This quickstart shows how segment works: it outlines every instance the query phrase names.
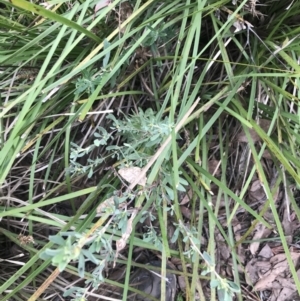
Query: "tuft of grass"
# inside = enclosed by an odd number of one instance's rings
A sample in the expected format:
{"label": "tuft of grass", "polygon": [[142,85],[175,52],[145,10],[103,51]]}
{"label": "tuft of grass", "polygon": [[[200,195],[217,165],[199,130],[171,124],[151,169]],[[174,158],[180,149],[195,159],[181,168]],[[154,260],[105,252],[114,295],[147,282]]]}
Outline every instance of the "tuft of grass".
{"label": "tuft of grass", "polygon": [[[161,301],[166,301],[166,274],[172,272],[179,277],[175,300],[246,300],[250,289],[259,299],[255,284],[246,279],[247,260],[243,257],[254,237],[257,224],[272,230],[280,244],[287,260],[287,264],[298,293],[300,289],[289,237],[295,234],[289,231],[284,221],[293,215],[295,224],[300,216],[298,205],[300,128],[298,104],[299,92],[298,41],[300,4],[296,1],[289,4],[280,1],[263,4],[253,1],[112,1],[52,1],[37,3],[24,0],[0,1],[0,181],[1,185],[0,210],[1,256],[3,267],[0,274],[0,295],[3,300],[37,300],[67,297],[74,300],[107,299],[126,300],[133,294],[144,294],[130,285],[133,270],[143,267],[154,258],[161,260]],[[253,201],[259,192],[252,187],[258,181],[262,194]],[[122,271],[122,276],[114,278],[116,271]],[[244,226],[241,234],[236,225]],[[169,271],[169,264],[178,270]],[[261,248],[266,241],[260,238]]]}

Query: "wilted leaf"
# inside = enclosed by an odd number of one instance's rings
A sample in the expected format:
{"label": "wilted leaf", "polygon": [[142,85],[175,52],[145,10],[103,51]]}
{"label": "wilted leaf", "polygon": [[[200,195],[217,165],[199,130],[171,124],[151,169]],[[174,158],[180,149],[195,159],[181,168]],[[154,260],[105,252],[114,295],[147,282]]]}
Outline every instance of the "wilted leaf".
{"label": "wilted leaf", "polygon": [[271,258],[273,255],[272,251],[269,245],[270,244],[266,244],[261,250],[258,255],[262,257],[268,259],[266,258]]}
{"label": "wilted leaf", "polygon": [[121,168],[118,172],[123,179],[124,179],[131,184],[135,182],[137,178],[138,180],[139,178],[138,184],[145,187],[147,179],[146,176],[141,176],[142,169],[138,167],[127,167],[125,168]]}
{"label": "wilted leaf", "polygon": [[98,213],[102,213],[108,208],[114,208],[115,203],[114,202],[114,198],[113,196],[109,198],[102,202],[97,208],[96,212]]}
{"label": "wilted leaf", "polygon": [[192,197],[193,193],[192,189],[190,189],[185,195],[180,202],[180,205],[185,205],[185,204],[189,203]]}
{"label": "wilted leaf", "polygon": [[259,180],[255,180],[252,184],[250,188],[249,195],[251,198],[256,200],[261,201],[265,200],[266,198],[265,192],[262,186],[260,181]]}
{"label": "wilted leaf", "polygon": [[267,275],[268,276],[263,276],[256,284],[254,287],[254,290],[258,291],[262,291],[268,289],[272,289],[273,285],[273,281],[276,279],[277,275],[277,273],[270,272],[272,273]]}
{"label": "wilted leaf", "polygon": [[181,291],[185,292],[186,290],[186,280],[184,276],[178,276],[177,278],[178,284],[180,288]]}
{"label": "wilted leaf", "polygon": [[[131,234],[132,230],[132,225],[133,221],[136,216],[138,212],[138,210],[134,210],[131,216],[129,220],[128,218],[127,225],[125,233],[123,233],[121,238],[120,239],[116,241],[116,250],[115,261],[120,251],[125,248],[126,244],[127,241]],[[114,263],[115,265],[115,262]]]}
{"label": "wilted leaf", "polygon": [[184,206],[180,206],[180,210],[183,216],[189,219],[191,218],[192,214],[191,210],[188,208]]}
{"label": "wilted leaf", "polygon": [[[267,132],[270,126],[270,120],[262,119],[259,121],[259,125],[263,131]],[[255,130],[253,129],[249,129],[249,132],[252,139],[254,143],[262,140]],[[237,136],[237,140],[240,142],[249,142],[247,137],[244,131],[242,130]]]}
{"label": "wilted leaf", "polygon": [[[242,22],[238,20],[234,22],[233,25],[235,28],[234,32],[238,32],[246,29],[247,28],[245,24]],[[229,15],[228,17],[230,17]]]}
{"label": "wilted leaf", "polygon": [[101,0],[96,4],[95,9],[95,13],[99,10],[109,5],[110,4],[110,0]]}
{"label": "wilted leaf", "polygon": [[[249,272],[250,265],[252,266],[253,272],[255,269],[255,275],[252,276],[252,280],[259,280],[257,281],[252,281],[252,283],[256,283],[253,290],[260,291],[267,290],[271,290],[275,288],[284,288],[280,283],[280,279],[283,278],[290,279],[292,282],[292,277],[287,277],[287,272],[289,272],[289,265],[287,261],[285,253],[281,253],[272,257],[269,262],[263,261],[256,261],[251,264],[248,264],[245,270]],[[300,256],[300,254],[296,252],[290,252],[294,265],[297,267]],[[285,286],[288,284],[286,282]]]}
{"label": "wilted leaf", "polygon": [[213,160],[209,160],[208,165],[208,169],[210,174],[214,176],[219,176],[220,174],[220,167],[219,169],[221,162],[220,160],[211,159]]}
{"label": "wilted leaf", "polygon": [[268,236],[271,232],[271,230],[267,229],[266,228],[263,224],[259,223],[258,223],[255,228],[256,231],[252,239],[254,242],[251,243],[249,248],[252,255],[254,255],[257,251],[260,245],[260,244],[259,240],[263,238]]}
{"label": "wilted leaf", "polygon": [[286,204],[283,215],[282,224],[283,228],[288,244],[291,244],[293,239],[293,225],[291,221],[291,215],[289,205],[289,200],[285,198],[284,197],[284,201]]}
{"label": "wilted leaf", "polygon": [[269,261],[259,261],[258,259],[254,258],[247,263],[245,270],[245,278],[248,285],[252,285],[256,283],[259,280],[260,276],[266,274],[267,272],[271,270],[271,265]]}
{"label": "wilted leaf", "polygon": [[132,14],[133,10],[131,5],[129,1],[125,1],[125,2],[120,3],[120,8],[119,12],[120,20],[122,23],[128,19]]}

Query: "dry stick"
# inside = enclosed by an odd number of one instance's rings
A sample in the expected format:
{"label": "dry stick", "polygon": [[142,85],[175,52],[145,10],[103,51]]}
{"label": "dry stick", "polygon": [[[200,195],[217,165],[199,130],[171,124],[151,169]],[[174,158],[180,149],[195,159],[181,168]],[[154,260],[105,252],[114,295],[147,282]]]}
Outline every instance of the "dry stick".
{"label": "dry stick", "polygon": [[[133,189],[146,174],[146,173],[161,154],[167,146],[171,140],[171,134],[168,137],[148,163],[142,170],[140,174],[136,179],[128,188],[129,191]],[[35,301],[49,286],[58,276],[60,272],[57,267],[52,273],[37,290],[27,301]],[[85,240],[80,243],[78,247],[81,248],[83,247],[85,241],[101,226],[102,226],[107,219],[112,213],[112,212],[107,211],[85,235]],[[175,128],[175,133],[177,133],[184,124],[187,119],[191,114],[199,102],[201,97],[198,97],[194,103],[180,121]],[[136,215],[139,209],[135,208],[133,212],[132,211],[131,222]],[[128,239],[132,231],[132,226],[127,232],[126,238]],[[124,244],[124,237],[123,242]]]}

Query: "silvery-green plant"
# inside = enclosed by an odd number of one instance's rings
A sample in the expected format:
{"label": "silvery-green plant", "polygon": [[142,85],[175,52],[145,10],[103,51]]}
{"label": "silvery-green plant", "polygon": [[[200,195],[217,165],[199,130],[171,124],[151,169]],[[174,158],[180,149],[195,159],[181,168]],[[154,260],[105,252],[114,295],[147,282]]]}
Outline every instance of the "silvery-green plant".
{"label": "silvery-green plant", "polygon": [[[86,173],[89,178],[93,175],[95,168],[101,164],[105,159],[110,157],[119,160],[134,161],[136,165],[143,166],[146,164],[149,157],[153,152],[153,148],[157,147],[171,132],[173,125],[169,121],[167,117],[162,120],[158,118],[156,113],[151,108],[144,111],[140,109],[138,113],[130,116],[125,116],[124,120],[118,119],[110,113],[107,118],[111,123],[110,129],[104,128],[99,126],[94,134],[93,144],[86,148],[82,148],[74,143],[71,144],[70,160],[70,164],[67,172],[74,175]],[[104,147],[106,153],[95,159],[87,159],[88,164],[84,165],[78,162],[78,159],[91,153],[96,147]],[[170,172],[166,171],[164,176],[168,192],[171,196],[171,191],[168,187],[167,183],[171,183]],[[122,143],[114,146],[113,141],[120,137]],[[181,179],[179,189],[187,183]]]}
{"label": "silvery-green plant", "polygon": [[217,272],[215,268],[215,263],[210,255],[206,252],[201,252],[199,248],[200,244],[199,240],[196,236],[196,229],[192,227],[191,229],[186,226],[180,221],[174,234],[172,240],[177,239],[180,231],[183,236],[183,241],[185,242],[190,241],[191,248],[184,254],[190,258],[194,261],[196,257],[194,256],[197,252],[205,263],[206,267],[201,273],[201,275],[206,275],[210,273],[214,273],[215,279],[212,279],[210,283],[211,288],[217,288],[218,297],[220,301],[232,301],[235,293],[240,293],[240,287],[235,283],[227,279],[221,277]]}

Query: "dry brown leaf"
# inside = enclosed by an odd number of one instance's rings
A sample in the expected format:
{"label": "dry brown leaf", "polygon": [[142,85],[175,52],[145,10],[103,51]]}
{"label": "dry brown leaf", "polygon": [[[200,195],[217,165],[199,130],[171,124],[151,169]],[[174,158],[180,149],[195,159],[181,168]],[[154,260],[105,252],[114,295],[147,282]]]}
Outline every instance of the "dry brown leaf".
{"label": "dry brown leaf", "polygon": [[[239,241],[240,240],[242,236],[241,237],[241,232],[242,226],[240,222],[235,215],[232,220],[233,231],[235,236],[235,241]],[[246,251],[242,244],[238,244],[237,249],[237,254],[240,262],[243,264],[246,262]],[[224,219],[225,221],[227,220],[225,219]]]}
{"label": "dry brown leaf", "polygon": [[185,195],[180,202],[180,205],[184,205],[190,202],[190,201],[192,197],[193,193],[192,189],[191,188]]}
{"label": "dry brown leaf", "polygon": [[272,293],[270,297],[269,296],[268,301],[277,301],[279,295],[281,290],[279,289],[272,289]]}
{"label": "dry brown leaf", "polygon": [[[271,230],[266,228],[263,224],[259,223],[258,223],[255,228],[256,231],[252,239],[253,240],[259,240],[262,238],[268,237],[272,231]],[[257,251],[259,247],[260,243],[259,241],[254,241],[256,242],[251,243],[249,248],[252,255],[254,255]]]}
{"label": "dry brown leaf", "polygon": [[186,290],[186,284],[185,277],[180,275],[180,276],[177,277],[178,284],[181,290],[181,291],[185,292]]}
{"label": "dry brown leaf", "polygon": [[222,161],[213,159],[208,162],[208,169],[210,174],[214,176],[219,176],[220,174],[220,167],[219,169],[221,162]]}
{"label": "dry brown leaf", "polygon": [[[269,120],[264,119],[260,119],[259,122],[259,126],[266,132],[267,132],[270,126],[271,121]],[[258,135],[254,129],[249,129],[249,132],[252,139],[254,143],[260,141],[261,141],[261,139],[259,135]],[[242,130],[237,136],[237,140],[240,142],[249,142],[247,137],[244,131]]]}
{"label": "dry brown leaf", "polygon": [[275,255],[282,254],[280,253],[284,252],[283,246],[282,245],[278,245],[278,243],[275,247],[271,247],[272,253]]}
{"label": "dry brown leaf", "polygon": [[286,238],[288,244],[291,244],[293,239],[293,226],[291,220],[290,214],[289,205],[288,201],[285,198],[285,202],[288,203],[284,205],[285,207],[282,221],[282,225]]}
{"label": "dry brown leaf", "polygon": [[180,210],[183,216],[189,219],[191,218],[192,214],[191,210],[185,206],[180,206]]}
{"label": "dry brown leaf", "polygon": [[257,180],[253,181],[250,188],[249,195],[250,198],[258,201],[262,201],[266,199],[266,196],[263,188],[260,182],[260,180]]}
{"label": "dry brown leaf", "polygon": [[231,257],[232,253],[228,245],[225,241],[225,240],[222,235],[218,232],[216,235],[215,239],[218,247],[218,253],[221,255],[219,255],[222,259],[223,260],[219,260],[219,258],[217,259],[221,262],[225,262]]}
{"label": "dry brown leaf", "polygon": [[121,238],[120,239],[116,241],[116,251],[115,260],[116,260],[120,251],[125,248],[126,244],[127,241],[131,234],[132,230],[132,224],[138,212],[138,211],[136,208],[132,213],[132,214],[129,220],[128,218],[127,225],[125,233],[123,233]]}
{"label": "dry brown leaf", "polygon": [[245,270],[245,277],[247,284],[252,286],[254,284],[258,281],[261,274],[266,276],[271,269],[271,265],[269,261],[259,261],[258,259],[252,258],[247,264]]}
{"label": "dry brown leaf", "polygon": [[[280,279],[286,278],[286,274],[289,270],[289,266],[286,257],[287,256],[283,253],[276,255],[270,259],[269,263],[271,264],[272,268],[271,270],[264,274],[265,275],[258,280],[254,287],[255,291],[260,291],[274,289],[282,289],[283,287],[281,283],[280,285]],[[300,253],[292,252],[291,251],[291,256],[295,266],[297,266],[300,255]],[[259,270],[258,266],[256,265],[257,270]],[[294,286],[290,285],[289,285],[290,288]]]}
{"label": "dry brown leaf", "polygon": [[271,258],[273,255],[273,253],[269,245],[267,243],[261,250],[259,253],[259,257],[260,256],[267,259]]}
{"label": "dry brown leaf", "polygon": [[[259,223],[258,223],[255,228],[256,231],[255,232],[254,237],[253,235],[252,240],[257,240],[261,239],[264,233],[264,229],[266,228],[263,224]],[[250,244],[249,249],[252,255],[255,255],[259,247],[260,243],[261,242],[255,241]]]}
{"label": "dry brown leaf", "polygon": [[247,284],[251,286],[258,281],[257,269],[255,263],[256,265],[257,259],[253,258],[247,264],[245,268],[245,279]]}
{"label": "dry brown leaf", "polygon": [[276,273],[272,273],[268,275],[263,277],[255,284],[254,289],[256,291],[262,291],[268,289],[272,289],[273,287],[273,283],[277,276],[277,274]]}
{"label": "dry brown leaf", "polygon": [[[126,167],[118,170],[118,172],[123,179],[124,179],[131,184],[135,182],[135,180],[139,178],[141,176],[142,170],[141,168],[137,167]],[[138,184],[145,187],[147,179],[146,176],[144,176],[139,179]]]}
{"label": "dry brown leaf", "polygon": [[293,295],[295,291],[295,290],[292,289],[287,287],[283,287],[283,288],[280,292],[280,293],[277,297],[276,301],[280,301],[295,300],[293,297]]}
{"label": "dry brown leaf", "polygon": [[125,21],[132,15],[133,11],[132,7],[129,1],[125,1],[125,2],[120,3],[120,7],[119,14],[121,23],[123,23]]}
{"label": "dry brown leaf", "polygon": [[276,279],[280,284],[282,288],[288,288],[294,291],[297,289],[295,284],[292,280],[292,278],[289,278],[278,276]]}
{"label": "dry brown leaf", "polygon": [[[125,2],[120,3],[120,7],[118,11],[116,11],[118,16],[117,15],[117,20],[119,23],[120,26],[123,23],[132,15],[133,11],[132,7],[129,1],[125,1]],[[124,28],[121,28],[121,32],[124,33],[126,29],[126,27],[122,27]]]}
{"label": "dry brown leaf", "polygon": [[113,196],[109,198],[104,201],[97,207],[96,212],[98,213],[102,213],[106,210],[105,209],[113,207],[115,205],[114,201],[114,197]]}
{"label": "dry brown leaf", "polygon": [[267,150],[264,150],[262,157],[268,160],[272,160],[274,158],[270,155],[272,154],[268,151],[270,150],[265,149]]}
{"label": "dry brown leaf", "polygon": [[99,1],[96,5],[94,10],[95,12],[95,13],[101,9],[109,5],[110,4],[110,0],[103,0]]}
{"label": "dry brown leaf", "polygon": [[[279,254],[278,254],[270,259],[270,263],[274,266],[275,266],[281,263],[286,261],[286,255],[283,253]],[[290,252],[290,254],[295,266],[298,266],[298,262],[300,255],[300,253],[294,252]]]}
{"label": "dry brown leaf", "polygon": [[33,238],[34,237],[30,235],[28,236],[24,236],[26,235],[19,234],[18,237],[18,239],[21,245],[26,245],[31,243],[35,243]]}

